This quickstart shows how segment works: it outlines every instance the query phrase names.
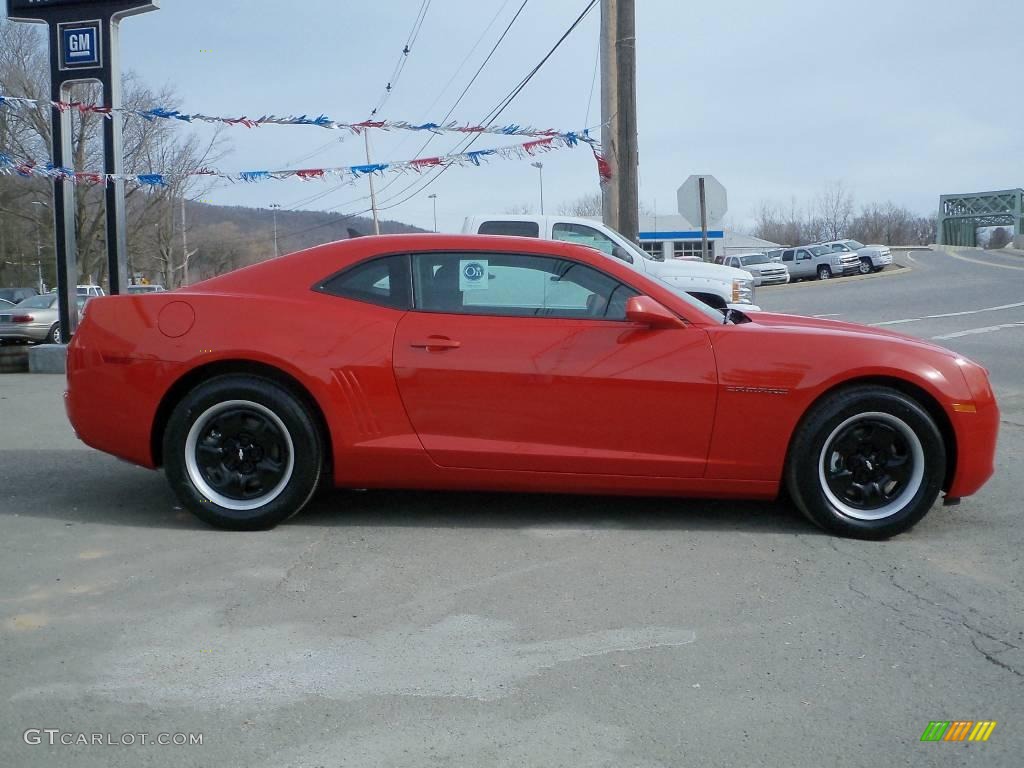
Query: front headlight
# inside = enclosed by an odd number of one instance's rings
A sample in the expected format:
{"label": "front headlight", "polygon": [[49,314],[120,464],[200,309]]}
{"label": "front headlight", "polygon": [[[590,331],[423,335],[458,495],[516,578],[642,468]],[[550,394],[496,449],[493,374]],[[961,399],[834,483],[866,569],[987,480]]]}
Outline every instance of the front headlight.
{"label": "front headlight", "polygon": [[741,304],[739,303],[754,304],[754,279],[746,279],[738,278],[732,280],[732,303]]}

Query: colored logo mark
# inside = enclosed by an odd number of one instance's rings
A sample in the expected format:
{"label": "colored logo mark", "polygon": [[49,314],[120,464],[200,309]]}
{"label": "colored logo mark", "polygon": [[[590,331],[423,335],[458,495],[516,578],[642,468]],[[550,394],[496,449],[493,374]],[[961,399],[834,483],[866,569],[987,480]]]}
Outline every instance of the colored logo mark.
{"label": "colored logo mark", "polygon": [[987,741],[997,725],[997,721],[930,721],[921,736],[920,741],[935,742],[939,741],[956,742],[968,741],[981,742]]}
{"label": "colored logo mark", "polygon": [[467,280],[476,281],[481,280],[484,275],[484,267],[479,263],[473,262],[468,264],[464,267],[463,274]]}

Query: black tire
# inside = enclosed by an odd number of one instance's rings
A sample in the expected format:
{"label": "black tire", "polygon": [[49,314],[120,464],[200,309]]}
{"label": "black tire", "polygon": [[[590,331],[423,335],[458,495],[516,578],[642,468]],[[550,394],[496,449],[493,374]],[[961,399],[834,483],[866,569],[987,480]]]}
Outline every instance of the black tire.
{"label": "black tire", "polygon": [[285,388],[265,378],[230,374],[210,379],[189,392],[173,410],[163,437],[163,455],[167,478],[182,504],[202,520],[214,526],[234,530],[260,530],[274,527],[301,510],[315,493],[322,474],[324,450],[319,430],[305,405]]}
{"label": "black tire", "polygon": [[817,274],[818,280],[827,280],[832,278],[832,272],[830,267],[826,265],[823,265],[818,267]]}
{"label": "black tire", "polygon": [[61,344],[62,342],[60,323],[55,323],[50,329],[44,341],[47,344]]}
{"label": "black tire", "polygon": [[[814,524],[842,536],[876,540],[888,538],[911,528],[931,509],[943,485],[946,465],[946,449],[937,425],[927,411],[911,397],[885,386],[859,385],[836,391],[813,406],[805,416],[791,441],[785,472],[786,485],[796,505]],[[878,499],[865,498],[877,493]]]}
{"label": "black tire", "polygon": [[871,258],[862,258],[860,262],[859,273],[865,275],[872,273],[874,271],[874,267],[870,259]]}

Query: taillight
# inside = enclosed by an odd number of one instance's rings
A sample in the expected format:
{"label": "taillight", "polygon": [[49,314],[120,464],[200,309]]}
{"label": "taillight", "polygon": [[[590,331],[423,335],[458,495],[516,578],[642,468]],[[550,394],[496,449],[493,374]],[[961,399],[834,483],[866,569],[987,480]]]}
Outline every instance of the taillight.
{"label": "taillight", "polygon": [[29,323],[34,321],[34,317],[31,315],[14,315],[11,319],[11,323]]}

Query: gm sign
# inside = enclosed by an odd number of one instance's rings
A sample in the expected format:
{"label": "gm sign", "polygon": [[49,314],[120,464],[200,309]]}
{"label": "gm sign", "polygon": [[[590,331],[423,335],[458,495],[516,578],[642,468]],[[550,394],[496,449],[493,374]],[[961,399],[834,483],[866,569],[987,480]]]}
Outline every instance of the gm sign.
{"label": "gm sign", "polygon": [[93,21],[64,23],[58,24],[58,36],[60,44],[60,70],[67,70],[93,68],[98,68],[102,66],[100,26],[101,21]]}

